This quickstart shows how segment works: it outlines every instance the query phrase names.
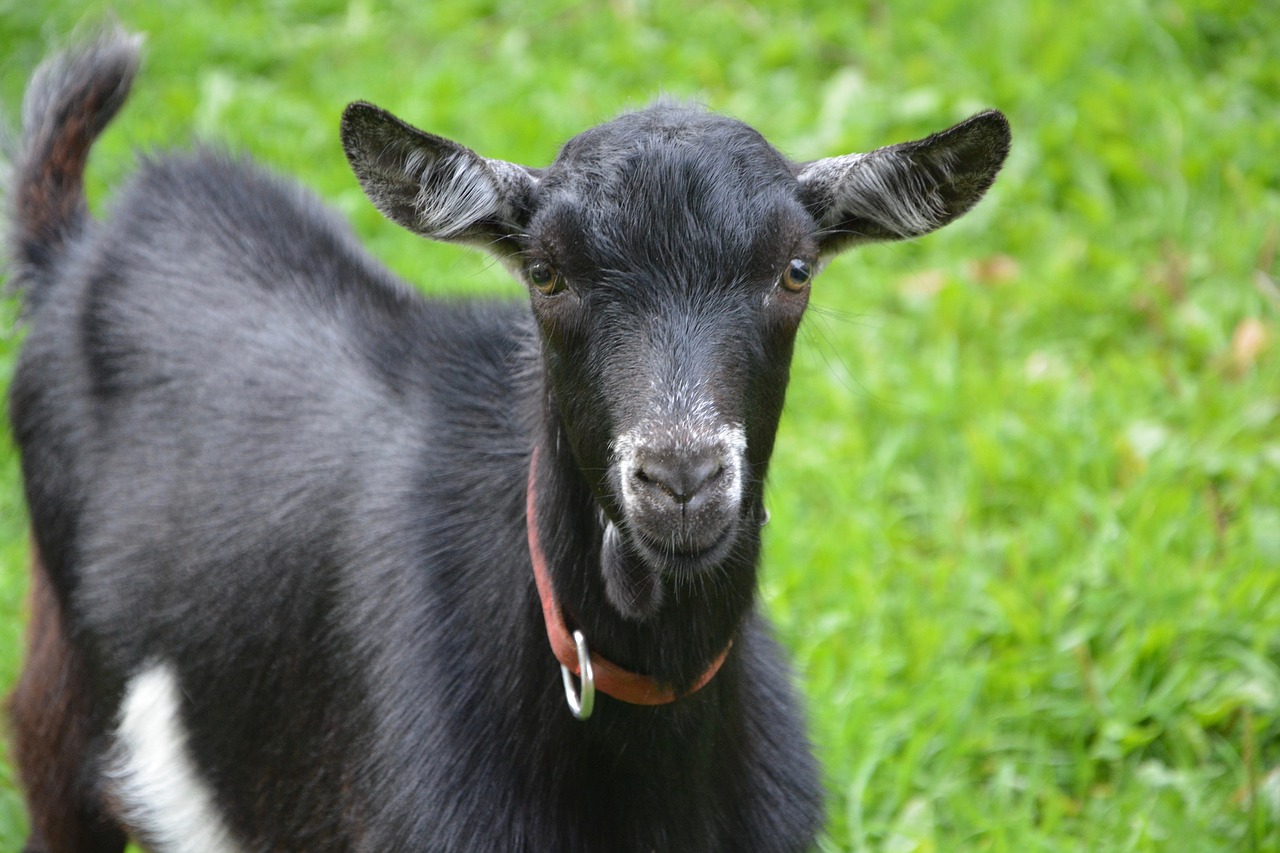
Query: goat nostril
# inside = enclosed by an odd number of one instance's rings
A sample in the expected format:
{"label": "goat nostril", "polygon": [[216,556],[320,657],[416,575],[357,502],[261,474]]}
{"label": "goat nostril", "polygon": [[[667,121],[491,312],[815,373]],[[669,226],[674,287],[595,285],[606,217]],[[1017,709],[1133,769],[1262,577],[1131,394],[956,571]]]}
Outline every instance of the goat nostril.
{"label": "goat nostril", "polygon": [[724,464],[722,458],[718,453],[695,461],[690,465],[689,478],[695,492],[719,478],[724,470]]}
{"label": "goat nostril", "polygon": [[648,459],[634,469],[633,475],[637,482],[651,489],[658,489],[678,504],[687,504],[706,488],[723,475],[726,466],[717,454],[673,461],[657,458]]}

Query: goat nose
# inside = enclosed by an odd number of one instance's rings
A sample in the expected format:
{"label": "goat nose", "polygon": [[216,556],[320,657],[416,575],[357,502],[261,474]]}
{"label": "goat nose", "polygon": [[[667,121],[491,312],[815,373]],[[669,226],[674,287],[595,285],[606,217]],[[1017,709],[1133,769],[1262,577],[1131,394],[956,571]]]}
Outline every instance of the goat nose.
{"label": "goat nose", "polygon": [[634,470],[634,476],[641,484],[664,492],[677,504],[684,505],[690,502],[710,484],[717,480],[724,471],[724,459],[714,448],[690,453],[642,453]]}

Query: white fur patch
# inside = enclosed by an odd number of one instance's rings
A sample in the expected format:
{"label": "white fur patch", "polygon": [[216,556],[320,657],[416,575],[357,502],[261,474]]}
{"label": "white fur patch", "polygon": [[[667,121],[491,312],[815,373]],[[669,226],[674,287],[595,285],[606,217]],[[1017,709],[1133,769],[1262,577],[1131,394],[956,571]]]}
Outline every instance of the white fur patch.
{"label": "white fur patch", "polygon": [[241,848],[235,843],[215,803],[213,793],[194,765],[187,750],[187,735],[182,724],[178,679],[170,665],[157,663],[135,675],[127,686],[107,774],[111,793],[121,807],[123,819],[129,827],[137,831],[155,853],[240,853]]}

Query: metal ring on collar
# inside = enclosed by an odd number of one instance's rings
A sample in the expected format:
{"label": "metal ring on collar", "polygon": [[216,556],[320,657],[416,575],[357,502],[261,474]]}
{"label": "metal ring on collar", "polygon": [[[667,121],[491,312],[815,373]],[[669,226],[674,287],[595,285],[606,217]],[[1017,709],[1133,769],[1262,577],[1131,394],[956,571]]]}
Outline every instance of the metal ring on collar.
{"label": "metal ring on collar", "polygon": [[581,631],[575,630],[572,635],[575,642],[578,660],[580,689],[575,687],[573,674],[567,666],[561,665],[562,674],[567,702],[574,717],[581,721],[587,720],[593,712],[595,690],[594,675],[588,649],[585,638]]}

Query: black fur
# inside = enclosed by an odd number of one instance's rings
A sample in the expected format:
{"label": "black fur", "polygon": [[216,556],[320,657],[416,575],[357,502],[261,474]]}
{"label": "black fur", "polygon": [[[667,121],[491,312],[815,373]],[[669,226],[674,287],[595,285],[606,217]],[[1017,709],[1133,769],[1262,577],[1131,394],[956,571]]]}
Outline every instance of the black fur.
{"label": "black fur", "polygon": [[[11,390],[11,415],[23,462],[33,525],[72,642],[86,662],[95,736],[75,773],[100,766],[127,679],[157,660],[177,669],[192,756],[243,851],[797,851],[809,848],[821,823],[821,790],[785,664],[754,601],[762,491],[807,288],[783,288],[780,278],[794,257],[817,264],[831,237],[791,165],[745,124],[667,103],[580,134],[545,171],[498,163],[404,125],[369,105],[353,105],[342,125],[348,156],[375,202],[397,220],[430,236],[488,244],[518,271],[544,262],[565,284],[551,297],[531,288],[530,304],[424,300],[382,269],[314,198],[244,162],[207,151],[148,160],[101,224],[88,219],[78,190],[83,158],[51,163],[44,144],[23,147],[11,244],[31,326]],[[634,707],[603,696],[585,724],[570,717],[545,634],[525,537],[526,483],[533,449],[539,448],[538,510],[553,580],[570,619],[612,660],[683,689],[732,641],[723,670],[702,690],[663,707]],[[29,138],[85,148],[110,115],[79,93],[108,87],[122,99],[134,67],[131,42],[111,35],[36,79],[29,101],[61,106],[28,112]],[[616,442],[625,432],[645,437],[638,467],[685,466],[692,447],[709,454],[705,431],[738,424],[745,438],[740,501],[712,474],[707,497],[679,498],[644,472],[623,484]],[[470,220],[442,234],[417,192],[444,192],[471,180]],[[612,571],[642,578],[634,610],[608,590]],[[601,542],[610,523],[622,542],[601,568]],[[660,542],[650,532],[673,519],[677,532]],[[623,488],[648,489],[632,507]]]}

